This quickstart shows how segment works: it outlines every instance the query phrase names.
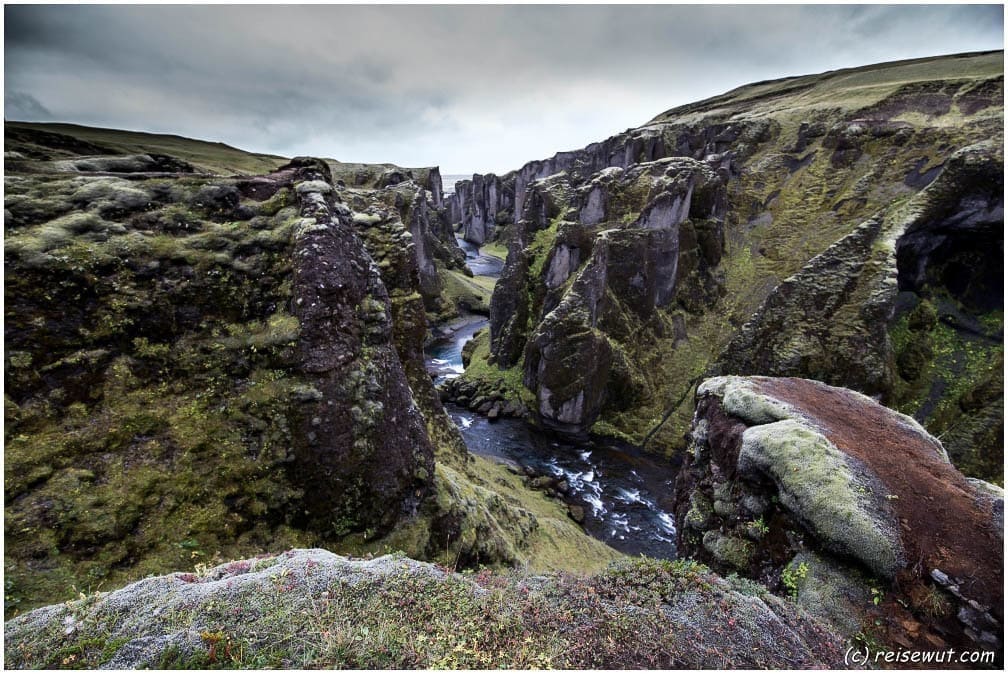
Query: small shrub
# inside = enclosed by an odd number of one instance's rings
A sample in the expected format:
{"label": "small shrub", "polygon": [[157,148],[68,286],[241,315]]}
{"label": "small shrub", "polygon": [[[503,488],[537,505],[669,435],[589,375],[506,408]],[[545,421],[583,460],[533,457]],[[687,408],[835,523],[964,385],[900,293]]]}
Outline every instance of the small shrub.
{"label": "small shrub", "polygon": [[796,566],[789,566],[784,569],[781,576],[782,583],[787,590],[792,599],[797,599],[798,587],[799,582],[805,579],[808,573],[808,566],[806,562],[801,562]]}

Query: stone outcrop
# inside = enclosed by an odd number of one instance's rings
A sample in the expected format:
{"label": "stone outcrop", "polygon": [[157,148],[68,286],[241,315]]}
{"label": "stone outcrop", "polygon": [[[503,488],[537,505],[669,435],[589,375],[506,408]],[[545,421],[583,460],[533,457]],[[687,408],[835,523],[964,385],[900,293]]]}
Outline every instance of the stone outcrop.
{"label": "stone outcrop", "polygon": [[[217,554],[238,558],[285,546],[323,545],[354,554],[393,547],[425,559],[448,558],[458,565],[528,564],[533,568],[597,569],[617,554],[581,532],[559,507],[522,488],[504,469],[469,456],[423,365],[429,317],[457,310],[432,283],[463,262],[434,190],[424,187],[433,170],[377,187],[379,177],[392,167],[355,167],[316,160],[304,157],[246,177],[136,172],[118,175],[50,170],[53,156],[65,159],[73,150],[104,151],[74,137],[17,128],[17,146],[26,156],[5,179],[5,341],[5,609],[8,615],[74,594],[70,587],[120,583],[173,568],[189,567]],[[263,160],[226,147],[179,140],[179,152],[215,166],[257,166]],[[134,135],[104,130],[101,136],[118,145]],[[341,187],[359,171],[368,187]]]}
{"label": "stone outcrop", "polygon": [[[942,445],[911,418],[884,407],[864,395],[805,379],[733,376],[708,379],[699,388],[690,449],[676,483],[678,549],[723,571],[733,570],[791,593],[848,637],[858,633],[870,612],[884,602],[882,632],[889,642],[933,648],[943,643],[959,648],[1001,649],[1003,578],[1003,492],[964,478],[950,463]],[[969,591],[959,582],[969,577]]]}
{"label": "stone outcrop", "polygon": [[293,185],[302,218],[294,225],[293,274],[293,309],[300,326],[299,367],[320,396],[303,407],[296,437],[294,480],[304,491],[304,512],[312,529],[324,532],[336,522],[335,536],[356,529],[370,529],[379,534],[387,532],[402,516],[414,515],[428,491],[433,472],[434,451],[393,343],[391,301],[380,272],[353,229],[350,211],[336,198],[327,165],[297,158],[290,166],[296,169]]}
{"label": "stone outcrop", "polygon": [[[384,273],[394,266],[392,258],[404,247],[410,247],[410,257],[414,259],[419,286],[415,286],[407,279],[401,279],[395,285],[421,292],[425,307],[434,320],[456,315],[457,309],[445,295],[443,276],[447,270],[464,270],[465,254],[458,246],[444,209],[439,204],[438,195],[409,178],[386,187],[374,189],[345,189],[344,194],[354,211],[356,224],[365,234],[366,245]],[[382,230],[381,234],[367,234],[372,229]]]}
{"label": "stone outcrop", "polygon": [[536,395],[536,417],[543,426],[572,435],[585,435],[606,403],[626,407],[646,393],[621,345],[642,328],[664,330],[657,312],[677,303],[689,307],[719,295],[718,278],[711,272],[721,254],[724,195],[722,180],[706,165],[691,159],[677,158],[637,165],[626,171],[611,167],[575,190],[564,174],[532,185],[523,219],[518,223],[500,283],[491,305],[491,351],[498,366],[512,367],[522,360],[525,386]]}
{"label": "stone outcrop", "polygon": [[235,561],[199,571],[148,578],[115,591],[100,593],[36,610],[5,623],[5,667],[200,668],[214,667],[349,668],[583,668],[838,667],[843,663],[842,645],[835,635],[801,609],[741,580],[725,581],[696,564],[629,559],[592,576],[457,574],[398,555],[355,561],[323,550],[294,549],[279,555]]}
{"label": "stone outcrop", "polygon": [[[182,562],[194,550],[256,551],[263,540],[336,541],[354,531],[377,537],[414,515],[433,490],[435,446],[451,446],[451,439],[431,440],[427,426],[441,406],[423,369],[424,314],[412,249],[402,244],[401,274],[384,279],[322,161],[301,158],[267,175],[247,179],[81,176],[65,173],[40,181],[19,176],[8,178],[7,298],[7,444],[6,517],[18,530],[7,529],[9,609],[69,586],[53,578],[102,580]],[[420,309],[403,321],[402,296],[415,297]],[[31,560],[54,560],[39,571]],[[415,396],[409,372],[419,371]]]}
{"label": "stone outcrop", "polygon": [[476,173],[471,180],[461,181],[456,184],[454,193],[447,198],[447,209],[452,223],[460,226],[461,235],[465,240],[480,246],[495,237],[496,227],[510,223],[515,206],[513,187],[494,174],[481,175]]}
{"label": "stone outcrop", "polygon": [[439,209],[444,207],[443,190],[439,167],[411,168],[400,167],[392,164],[372,164],[346,163],[330,159],[326,161],[337,187],[345,188],[358,188],[370,190],[383,189],[396,186],[406,182],[411,182],[430,192],[433,205]]}
{"label": "stone outcrop", "polygon": [[[919,418],[935,432],[952,432],[946,444],[957,465],[988,479],[1000,479],[1002,414],[1003,386],[999,367],[988,372],[987,365],[1000,360],[1001,325],[985,319],[1002,308],[1003,234],[1003,162],[1000,146],[984,141],[953,153],[932,183],[900,208],[867,220],[776,287],[724,350],[715,369],[725,373],[806,376],[881,397],[885,402]],[[947,354],[934,353],[934,332],[941,332]]]}

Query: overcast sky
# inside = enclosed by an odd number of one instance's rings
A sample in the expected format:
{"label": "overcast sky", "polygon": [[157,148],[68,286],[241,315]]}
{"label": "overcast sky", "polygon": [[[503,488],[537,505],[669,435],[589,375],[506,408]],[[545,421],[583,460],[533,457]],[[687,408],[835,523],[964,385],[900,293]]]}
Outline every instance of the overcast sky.
{"label": "overcast sky", "polygon": [[1004,47],[1002,5],[970,6],[508,6],[299,6],[5,6],[5,118],[18,120],[59,121],[179,134],[287,156],[313,154],[347,161],[392,162],[407,166],[441,165],[442,173],[503,172],[561,150],[578,148],[644,122],[671,107],[715,95],[748,82],[892,60]]}

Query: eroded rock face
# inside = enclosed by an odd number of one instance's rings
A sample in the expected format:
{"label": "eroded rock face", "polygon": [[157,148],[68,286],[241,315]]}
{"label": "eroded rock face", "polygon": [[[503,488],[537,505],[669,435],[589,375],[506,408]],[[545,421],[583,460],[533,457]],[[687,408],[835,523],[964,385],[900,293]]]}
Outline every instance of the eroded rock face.
{"label": "eroded rock face", "polygon": [[354,214],[355,225],[362,235],[366,248],[378,264],[387,285],[403,289],[405,295],[419,290],[425,308],[432,320],[443,320],[457,315],[458,309],[445,291],[444,274],[464,269],[465,255],[458,245],[445,210],[441,205],[440,181],[433,190],[433,180],[441,181],[436,168],[430,169],[426,183],[409,178],[382,188],[348,188],[342,192]]}
{"label": "eroded rock face", "polygon": [[[1001,263],[1002,114],[996,93],[1004,89],[996,54],[931,60],[933,80],[908,82],[903,76],[918,64],[902,63],[754,85],[660,115],[646,125],[573,152],[560,153],[499,177],[514,190],[513,224],[494,229],[512,253],[491,308],[492,366],[519,369],[533,381],[537,371],[522,359],[544,345],[535,332],[569,295],[582,298],[563,307],[589,319],[576,327],[564,321],[582,340],[588,328],[622,347],[612,350],[625,357],[628,407],[609,406],[617,396],[614,380],[600,386],[610,391],[598,414],[599,432],[619,432],[655,447],[681,447],[693,411],[690,402],[697,381],[717,373],[810,377],[877,396],[947,438],[952,458],[972,475],[1000,482],[1003,381]],[[697,160],[722,182],[719,189],[659,184],[649,168],[671,157]],[[569,406],[591,410],[601,375],[590,375]],[[595,239],[607,228],[620,233],[608,236],[607,272],[601,274]],[[847,77],[869,74],[878,85],[866,99]],[[664,223],[675,223],[676,234],[641,241],[625,231],[669,231]],[[606,276],[601,315],[592,305],[596,283]],[[553,392],[567,388],[558,380],[546,388]],[[554,399],[549,408],[560,410],[566,401]]]}
{"label": "eroded rock face", "polygon": [[894,390],[888,401],[914,416],[932,432],[941,435],[953,461],[963,472],[986,480],[1003,481],[1003,207],[1003,162],[1001,145],[985,141],[957,151],[932,185],[922,192],[895,245],[898,291],[890,326],[895,364]]}
{"label": "eroded rock face", "polygon": [[891,255],[875,254],[885,237],[881,217],[864,222],[848,235],[811,260],[802,270],[776,287],[754,315],[738,332],[723,352],[719,365],[721,372],[743,374],[764,374],[776,376],[805,376],[836,385],[848,386],[869,394],[883,394],[891,391],[893,375],[887,327],[895,299],[894,270],[876,258],[891,260]]}
{"label": "eroded rock face", "polygon": [[914,416],[933,432],[945,435],[950,454],[962,470],[987,479],[1001,480],[1001,435],[1003,410],[1001,329],[1003,252],[1003,165],[1000,146],[985,141],[954,152],[932,183],[900,209],[870,218],[776,287],[723,351],[717,367],[723,373],[809,377],[881,397],[887,403]]}
{"label": "eroded rock face", "polygon": [[367,527],[383,534],[403,515],[415,514],[433,475],[433,450],[393,343],[390,299],[377,267],[354,232],[349,210],[336,200],[326,165],[295,159],[294,188],[299,200],[301,220],[294,231],[294,311],[302,329],[298,345],[301,367],[322,397],[304,408],[294,471],[305,493],[305,513],[313,529],[333,528],[336,535]]}
{"label": "eroded rock face", "polygon": [[[677,480],[676,493],[679,549],[725,570],[733,570],[793,593],[814,591],[803,583],[810,567],[823,578],[816,592],[831,594],[825,612],[849,635],[874,602],[860,602],[852,579],[863,573],[875,577],[872,586],[897,595],[896,613],[911,611],[924,628],[909,637],[899,631],[900,620],[893,620],[889,636],[916,639],[928,632],[958,647],[1000,648],[1002,577],[1002,493],[976,487],[951,465],[941,444],[911,418],[895,412],[858,393],[805,379],[754,377],[722,377],[706,380],[699,388],[690,452]],[[935,584],[930,573],[936,569],[949,578],[973,578],[970,594],[956,598]],[[955,602],[977,613],[977,619],[955,621]],[[931,592],[942,611],[929,611],[918,597]]]}
{"label": "eroded rock face", "polygon": [[[697,240],[695,221],[717,230],[723,201],[723,183],[704,163],[681,158],[636,165],[625,171],[616,167],[604,170],[575,191],[562,175],[533,186],[525,218],[518,224],[525,229],[513,246],[491,314],[494,358],[504,367],[516,362],[517,344],[527,338],[524,354],[524,385],[537,395],[539,420],[546,428],[576,436],[585,436],[605,404],[627,407],[646,392],[620,345],[658,318],[657,312],[680,300],[686,306],[718,292],[717,280],[713,273],[722,244],[716,237],[704,242],[717,250],[712,257]],[[529,270],[522,242],[539,240],[550,244],[535,275]],[[527,278],[524,289],[515,287],[522,276]],[[527,333],[530,316],[534,327]]]}
{"label": "eroded rock face", "polygon": [[401,221],[377,233],[395,253],[382,269],[367,248],[372,227],[352,219],[323,161],[302,158],[264,175],[245,178],[180,175],[111,176],[75,173],[8,176],[7,307],[6,503],[7,543],[8,611],[59,598],[72,583],[109,582],[179,565],[210,548],[235,557],[271,546],[341,541],[348,534],[378,536],[414,514],[432,490],[434,445],[449,453],[464,451],[422,367],[426,324],[415,249]]}
{"label": "eroded rock face", "polygon": [[514,199],[513,184],[493,174],[481,175],[476,173],[472,179],[456,183],[454,194],[448,196],[449,212],[453,219],[453,224],[460,224],[462,238],[479,246],[494,238],[496,226],[510,223],[515,206]]}

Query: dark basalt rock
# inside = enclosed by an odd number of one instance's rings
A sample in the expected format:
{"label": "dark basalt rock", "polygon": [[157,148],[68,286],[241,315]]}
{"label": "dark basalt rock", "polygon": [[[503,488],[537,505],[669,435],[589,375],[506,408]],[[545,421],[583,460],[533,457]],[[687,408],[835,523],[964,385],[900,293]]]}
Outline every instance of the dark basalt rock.
{"label": "dark basalt rock", "polygon": [[305,405],[298,432],[299,441],[292,473],[305,490],[305,516],[313,529],[341,528],[337,535],[353,530],[387,531],[404,514],[415,513],[433,475],[433,448],[427,436],[422,416],[414,404],[403,368],[393,345],[390,299],[378,271],[353,228],[349,212],[336,198],[322,165],[299,161],[295,181],[302,220],[296,227],[294,257],[294,310],[301,326],[298,350],[301,369],[322,394],[322,400]]}
{"label": "dark basalt rock", "polygon": [[994,146],[977,145],[964,149],[949,160],[940,178],[927,192],[926,212],[911,224],[896,243],[899,290],[913,292],[919,295],[941,288],[967,308],[977,313],[983,313],[1003,306],[1003,255],[993,254],[997,250],[1003,250],[1004,191],[1003,164],[997,161]]}
{"label": "dark basalt rock", "polygon": [[[561,222],[537,278],[527,279],[532,288],[521,295],[512,291],[513,274],[520,274],[524,252],[515,247],[504,275],[509,278],[491,308],[510,309],[509,297],[519,296],[509,317],[504,311],[492,310],[491,335],[498,334],[494,354],[500,364],[514,363],[513,345],[523,335],[518,316],[539,314],[539,323],[528,337],[524,353],[524,384],[538,396],[537,419],[545,428],[583,438],[606,404],[625,410],[646,392],[619,344],[632,339],[635,332],[655,319],[657,311],[677,301],[691,307],[717,296],[718,282],[711,273],[720,258],[722,242],[717,217],[724,212],[723,183],[705,164],[681,158],[638,165],[625,172],[617,168],[607,169],[573,193],[563,179],[534,185],[528,203],[526,240],[540,221],[536,212],[549,212],[548,204],[561,202],[557,195],[550,199],[537,196],[540,191],[553,192],[567,201],[566,213],[577,213],[577,222]],[[693,219],[704,221],[699,237]],[[583,255],[587,262],[579,267]]]}

